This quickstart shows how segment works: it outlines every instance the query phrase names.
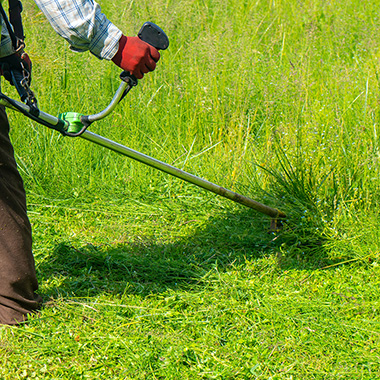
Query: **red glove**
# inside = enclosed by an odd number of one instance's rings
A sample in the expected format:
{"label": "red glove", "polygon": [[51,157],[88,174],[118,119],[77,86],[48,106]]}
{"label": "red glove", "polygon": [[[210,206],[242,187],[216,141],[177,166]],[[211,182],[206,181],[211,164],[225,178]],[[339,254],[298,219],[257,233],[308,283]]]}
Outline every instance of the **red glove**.
{"label": "red glove", "polygon": [[156,63],[160,58],[160,54],[157,49],[137,37],[127,37],[123,35],[119,41],[119,47],[118,51],[112,60],[119,67],[133,75],[138,79],[142,79],[145,73],[152,71],[156,68]]}
{"label": "red glove", "polygon": [[20,54],[20,57],[25,69],[30,73],[32,72],[32,63],[30,58],[28,54],[22,51]]}

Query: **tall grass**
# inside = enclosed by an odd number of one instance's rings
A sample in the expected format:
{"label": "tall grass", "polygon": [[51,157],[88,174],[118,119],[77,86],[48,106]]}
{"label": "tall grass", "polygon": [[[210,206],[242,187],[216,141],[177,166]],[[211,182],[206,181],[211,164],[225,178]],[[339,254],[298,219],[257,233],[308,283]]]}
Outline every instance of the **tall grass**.
{"label": "tall grass", "polygon": [[[150,19],[163,26],[170,37],[170,50],[164,51],[157,72],[146,76],[111,116],[91,127],[94,131],[224,186],[232,188],[286,211],[290,221],[290,231],[311,236],[313,241],[335,241],[353,223],[365,223],[368,213],[376,220],[379,196],[377,103],[378,77],[376,3],[368,2],[365,7],[357,2],[337,4],[322,2],[286,3],[267,1],[249,2],[195,1],[165,2],[126,3],[121,13],[114,13],[115,3],[102,4],[115,23],[128,34],[135,34],[144,20]],[[13,125],[21,125],[13,133],[21,169],[30,192],[51,198],[92,200],[95,194],[106,199],[122,199],[126,196],[144,197],[152,193],[172,194],[181,191],[200,192],[164,175],[82,141],[65,138],[12,114]],[[54,34],[37,8],[27,7],[29,33],[28,44],[34,63],[34,87],[43,109],[54,114],[69,110],[90,114],[105,107],[118,86],[118,70],[107,62],[99,61],[87,54],[76,54],[68,51],[66,43]]]}
{"label": "tall grass", "polygon": [[[301,252],[326,244],[331,252],[339,245],[339,258],[348,259],[363,257],[344,242],[351,225],[367,226],[367,217],[377,221],[379,192],[378,103],[378,27],[375,2],[344,2],[337,4],[322,2],[286,3],[267,1],[183,1],[176,2],[132,2],[124,5],[121,13],[112,10],[121,6],[112,2],[102,5],[126,34],[135,34],[144,20],[150,19],[163,26],[170,38],[170,49],[163,52],[157,71],[146,76],[111,116],[91,126],[92,130],[152,156],[281,209],[289,216],[287,227],[281,235],[294,248],[294,241],[302,245]],[[150,195],[168,197],[179,193],[200,194],[209,200],[213,198],[203,192],[141,165],[82,141],[69,139],[35,125],[18,115],[11,114],[19,163],[29,192],[50,199],[80,199],[87,203],[96,198],[121,200],[127,197],[146,198]],[[28,6],[28,45],[35,64],[33,84],[42,108],[54,114],[69,110],[90,114],[105,107],[118,86],[118,70],[111,63],[96,60],[88,54],[76,54],[68,51],[66,43],[54,34],[37,8]],[[377,255],[377,243],[369,250]]]}

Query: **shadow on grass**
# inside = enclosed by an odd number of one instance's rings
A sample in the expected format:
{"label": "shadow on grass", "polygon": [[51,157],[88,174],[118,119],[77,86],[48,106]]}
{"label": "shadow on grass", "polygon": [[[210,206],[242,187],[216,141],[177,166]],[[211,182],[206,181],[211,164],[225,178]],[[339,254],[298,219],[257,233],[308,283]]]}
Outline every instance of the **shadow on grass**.
{"label": "shadow on grass", "polygon": [[68,242],[59,243],[48,258],[38,264],[38,274],[43,286],[44,297],[66,296],[85,297],[107,292],[117,294],[123,293],[146,294],[165,291],[169,288],[185,287],[201,285],[208,272],[216,267],[220,271],[225,271],[232,267],[239,267],[249,260],[256,260],[264,256],[275,255],[278,259],[279,269],[285,270],[290,268],[311,269],[333,263],[324,257],[322,245],[317,259],[294,256],[286,257],[279,255],[282,238],[281,233],[277,234],[269,231],[270,220],[245,210],[237,214],[229,214],[210,218],[207,227],[197,231],[191,236],[180,239],[173,243],[161,242],[154,239],[141,240],[120,245],[88,245],[80,247],[73,246]]}

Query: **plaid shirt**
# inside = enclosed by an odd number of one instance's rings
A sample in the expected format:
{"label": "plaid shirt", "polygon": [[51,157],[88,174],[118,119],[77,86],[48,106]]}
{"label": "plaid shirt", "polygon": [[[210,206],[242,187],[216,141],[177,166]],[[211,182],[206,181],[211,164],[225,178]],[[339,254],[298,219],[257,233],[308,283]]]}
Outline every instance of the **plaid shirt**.
{"label": "plaid shirt", "polygon": [[[120,30],[110,22],[107,18],[101,11],[99,4],[92,0],[34,0],[37,5],[44,14],[56,32],[68,41],[72,50],[82,52],[88,50],[100,59],[111,60],[118,50],[118,42],[122,34]],[[12,54],[13,50],[9,36],[3,21],[2,26],[0,50],[0,56],[6,56]]]}

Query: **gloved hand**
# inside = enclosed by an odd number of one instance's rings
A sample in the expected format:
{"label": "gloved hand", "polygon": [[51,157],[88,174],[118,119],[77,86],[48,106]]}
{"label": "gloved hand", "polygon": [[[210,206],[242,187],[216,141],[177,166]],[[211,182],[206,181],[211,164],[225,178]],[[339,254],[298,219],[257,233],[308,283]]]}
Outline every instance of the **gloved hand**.
{"label": "gloved hand", "polygon": [[24,102],[32,109],[38,110],[37,101],[32,90],[30,88],[31,79],[32,63],[28,55],[21,49],[14,54],[1,58],[0,59],[0,75],[4,75],[5,79],[9,81],[11,85],[14,85],[21,98],[22,102]]}
{"label": "gloved hand", "polygon": [[127,37],[123,35],[119,42],[119,47],[118,51],[112,60],[119,67],[133,75],[138,79],[142,79],[145,73],[152,71],[156,68],[156,63],[160,58],[160,54],[157,49],[137,37]]}
{"label": "gloved hand", "polygon": [[13,86],[14,84],[11,75],[10,71],[13,70],[18,71],[22,76],[22,77],[26,79],[26,83],[30,86],[31,81],[32,63],[27,53],[22,50],[6,57],[0,58],[0,75],[3,75]]}

